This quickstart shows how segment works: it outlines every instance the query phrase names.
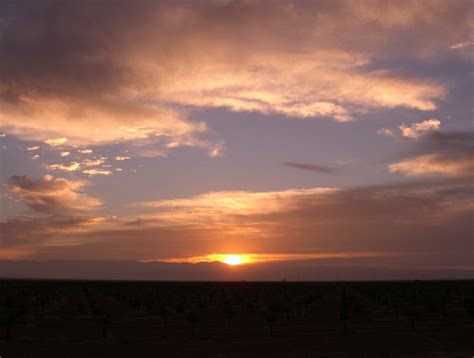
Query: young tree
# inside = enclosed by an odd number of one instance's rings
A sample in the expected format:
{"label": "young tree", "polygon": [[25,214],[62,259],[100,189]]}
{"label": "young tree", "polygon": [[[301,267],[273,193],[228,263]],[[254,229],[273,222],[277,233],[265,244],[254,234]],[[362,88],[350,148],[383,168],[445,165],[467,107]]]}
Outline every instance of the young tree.
{"label": "young tree", "polygon": [[405,308],[405,312],[410,321],[410,326],[411,330],[415,330],[415,321],[419,316],[418,308],[414,305],[409,305]]}
{"label": "young tree", "polygon": [[347,293],[346,287],[344,286],[343,286],[341,294],[340,311],[340,317],[343,322],[344,331],[344,335],[348,336],[348,322],[350,318],[350,312],[351,314],[350,307],[349,296]]}
{"label": "young tree", "polygon": [[269,329],[270,336],[273,337],[273,327],[277,320],[277,316],[276,313],[270,310],[267,309],[263,311],[263,317],[267,324]]}
{"label": "young tree", "polygon": [[11,338],[11,331],[17,320],[18,311],[14,304],[13,300],[10,296],[6,296],[4,303],[4,313],[2,319],[5,329],[5,340],[8,342]]}
{"label": "young tree", "polygon": [[102,333],[102,339],[106,339],[108,336],[108,330],[107,332],[108,325],[110,322],[110,316],[106,313],[105,313],[101,315],[100,321]]}
{"label": "young tree", "polygon": [[13,311],[9,311],[4,318],[5,332],[5,341],[8,342],[11,338],[11,331],[16,321],[16,316],[14,312]]}
{"label": "young tree", "polygon": [[226,318],[228,324],[230,324],[231,321],[235,314],[234,310],[230,302],[228,300],[224,305],[224,314]]}
{"label": "young tree", "polygon": [[192,332],[192,336],[195,337],[196,337],[196,331],[197,325],[199,321],[199,317],[196,311],[194,310],[191,311],[187,313],[189,314],[186,315],[186,319],[190,324]]}
{"label": "young tree", "polygon": [[166,305],[162,304],[160,307],[160,316],[163,323],[165,329],[167,328],[168,322],[168,309]]}

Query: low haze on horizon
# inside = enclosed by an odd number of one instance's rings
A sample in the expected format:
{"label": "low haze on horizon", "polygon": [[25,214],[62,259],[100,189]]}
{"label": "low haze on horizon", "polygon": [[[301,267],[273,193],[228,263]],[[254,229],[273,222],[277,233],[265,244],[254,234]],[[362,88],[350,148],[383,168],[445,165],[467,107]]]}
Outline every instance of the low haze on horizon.
{"label": "low haze on horizon", "polygon": [[[224,1],[0,1],[0,270],[0,276],[53,277],[135,279],[293,279],[378,278],[474,278],[473,211],[474,136],[472,117],[474,41],[473,3],[467,0],[443,1]],[[118,269],[117,262],[136,262]]]}

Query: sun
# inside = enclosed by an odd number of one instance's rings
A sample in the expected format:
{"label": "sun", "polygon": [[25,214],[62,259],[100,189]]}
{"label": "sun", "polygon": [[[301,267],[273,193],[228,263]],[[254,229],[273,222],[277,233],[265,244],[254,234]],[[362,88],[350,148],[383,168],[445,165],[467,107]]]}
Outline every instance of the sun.
{"label": "sun", "polygon": [[241,255],[225,255],[223,259],[222,258],[222,262],[228,265],[234,266],[235,265],[239,265],[243,263],[244,261]]}

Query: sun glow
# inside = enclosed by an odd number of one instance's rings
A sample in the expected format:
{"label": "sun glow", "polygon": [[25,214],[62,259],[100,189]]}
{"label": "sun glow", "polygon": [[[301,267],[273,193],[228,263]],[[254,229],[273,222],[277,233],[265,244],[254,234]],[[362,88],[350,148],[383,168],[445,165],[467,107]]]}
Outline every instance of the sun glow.
{"label": "sun glow", "polygon": [[232,266],[247,264],[265,263],[270,262],[286,261],[305,260],[328,259],[335,259],[361,257],[374,257],[398,255],[401,253],[383,254],[375,252],[359,252],[355,253],[351,252],[329,252],[327,253],[307,253],[303,254],[289,253],[255,254],[251,253],[247,254],[211,254],[200,256],[168,258],[155,260],[142,260],[145,262],[151,262],[155,261],[171,263],[210,263],[217,262]]}
{"label": "sun glow", "polygon": [[234,266],[235,265],[239,265],[243,263],[244,263],[243,257],[239,255],[222,255],[224,256],[221,262],[225,263],[225,264]]}

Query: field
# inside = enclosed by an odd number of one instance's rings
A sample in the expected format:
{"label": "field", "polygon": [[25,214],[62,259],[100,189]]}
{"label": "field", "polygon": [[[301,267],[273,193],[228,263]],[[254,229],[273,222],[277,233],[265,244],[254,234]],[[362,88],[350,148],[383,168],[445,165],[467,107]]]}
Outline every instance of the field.
{"label": "field", "polygon": [[1,280],[0,285],[0,358],[21,357],[220,357],[473,357],[474,351],[474,281],[335,282],[151,282]]}

